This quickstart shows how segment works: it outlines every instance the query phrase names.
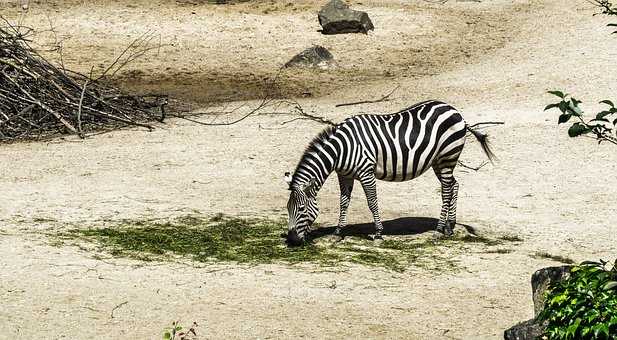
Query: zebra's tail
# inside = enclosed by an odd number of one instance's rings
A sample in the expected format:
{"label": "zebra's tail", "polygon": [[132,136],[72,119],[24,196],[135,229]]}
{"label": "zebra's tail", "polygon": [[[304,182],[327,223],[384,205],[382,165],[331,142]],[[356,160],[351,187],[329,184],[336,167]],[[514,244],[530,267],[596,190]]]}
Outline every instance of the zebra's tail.
{"label": "zebra's tail", "polygon": [[480,132],[473,129],[468,125],[465,125],[466,129],[473,134],[475,138],[479,141],[484,152],[491,163],[493,163],[493,160],[497,158],[496,157],[495,155],[490,149],[488,141],[488,135]]}

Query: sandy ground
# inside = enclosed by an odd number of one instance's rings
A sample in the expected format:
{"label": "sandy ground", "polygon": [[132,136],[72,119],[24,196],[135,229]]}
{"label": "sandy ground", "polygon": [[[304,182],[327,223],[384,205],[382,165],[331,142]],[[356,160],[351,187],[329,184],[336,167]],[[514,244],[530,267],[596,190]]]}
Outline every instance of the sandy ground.
{"label": "sandy ground", "polygon": [[[604,258],[612,261],[617,253],[614,200],[617,188],[610,180],[617,170],[617,154],[612,146],[568,138],[563,127],[556,127],[556,116],[541,109],[553,99],[543,93],[549,89],[566,89],[595,107],[594,102],[614,96],[617,71],[612,65],[617,49],[604,18],[592,17],[593,11],[585,1],[499,1],[451,2],[441,5],[417,1],[364,1],[356,7],[370,11],[378,30],[368,35],[320,36],[315,18],[318,1],[286,1],[226,6],[196,5],[185,2],[93,2],[31,3],[30,12],[21,19],[26,24],[44,28],[50,19],[64,43],[64,63],[83,71],[111,61],[127,42],[150,28],[156,31],[165,47],[125,69],[122,84],[132,89],[165,91],[197,104],[222,94],[249,99],[261,90],[260,80],[274,73],[291,55],[313,44],[323,44],[334,52],[340,68],[321,72],[287,71],[280,82],[289,96],[311,91],[313,97],[298,99],[306,110],[337,120],[361,112],[390,112],[426,98],[441,98],[460,108],[468,122],[503,120],[507,124],[489,130],[499,162],[475,172],[460,170],[459,221],[475,226],[480,233],[514,233],[525,240],[508,254],[469,252],[455,258],[462,269],[452,273],[414,269],[402,274],[356,265],[329,271],[311,264],[298,267],[275,265],[249,267],[229,265],[201,268],[180,264],[97,259],[76,247],[54,247],[43,234],[76,222],[83,225],[127,218],[165,218],[192,213],[284,217],[287,191],[281,175],[294,167],[306,144],[323,126],[306,120],[283,125],[290,115],[261,115],[228,127],[206,127],[174,119],[152,131],[124,130],[79,140],[73,138],[0,146],[0,248],[0,295],[4,303],[0,313],[0,338],[136,338],[157,339],[172,320],[199,323],[200,338],[271,338],[496,339],[508,326],[533,316],[529,278],[537,268],[558,263],[529,256],[540,251],[579,260]],[[438,181],[430,174],[408,183],[378,183],[382,216],[387,220],[406,216],[437,217],[440,204]],[[329,180],[320,194],[321,225],[333,225],[338,217],[338,192],[336,180]],[[351,223],[371,221],[361,190],[356,191],[350,209]],[[334,104],[377,97],[400,85],[391,102],[335,109]],[[470,165],[484,160],[477,143],[470,142],[461,159]],[[3,15],[19,20],[19,9],[0,1]]]}

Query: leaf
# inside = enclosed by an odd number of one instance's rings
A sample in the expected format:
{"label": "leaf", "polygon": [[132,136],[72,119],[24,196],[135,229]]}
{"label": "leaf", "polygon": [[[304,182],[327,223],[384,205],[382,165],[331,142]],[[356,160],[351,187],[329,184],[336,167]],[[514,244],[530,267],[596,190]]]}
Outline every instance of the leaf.
{"label": "leaf", "polygon": [[170,340],[171,338],[171,333],[167,331],[167,332],[164,333],[163,338],[165,340]]}
{"label": "leaf", "polygon": [[614,107],[615,106],[612,101],[608,100],[603,100],[599,102],[602,104],[606,104],[612,107]]}
{"label": "leaf", "polygon": [[550,104],[545,107],[544,110],[545,111],[549,110],[553,108],[559,107],[559,104],[557,103],[553,103],[555,104]]}
{"label": "leaf", "polygon": [[607,116],[608,115],[612,114],[611,112],[607,111],[603,111],[599,112],[596,116],[597,119],[603,118]]}
{"label": "leaf", "polygon": [[608,337],[609,335],[609,330],[607,325],[605,324],[599,324],[598,327],[594,327],[595,331],[593,332],[597,339],[600,332],[604,334]]}
{"label": "leaf", "polygon": [[[604,118],[597,118],[590,120],[589,123],[596,121],[605,122],[609,123],[609,120]],[[599,126],[603,126],[601,125],[596,125]]]}
{"label": "leaf", "polygon": [[563,99],[566,95],[563,92],[559,91],[548,91],[549,94],[552,94]]}
{"label": "leaf", "polygon": [[610,281],[612,282],[608,282],[604,287],[605,290],[609,290],[613,289],[617,287],[617,281]]}
{"label": "leaf", "polygon": [[583,112],[578,106],[578,104],[576,104],[576,100],[575,99],[571,99],[571,102],[568,103],[568,107],[571,112],[577,116],[581,116]]}
{"label": "leaf", "polygon": [[564,113],[559,116],[558,124],[566,123],[571,117],[573,115]]}
{"label": "leaf", "polygon": [[591,131],[589,128],[582,124],[577,122],[569,128],[568,133],[569,137],[576,137],[589,132]]}
{"label": "leaf", "polygon": [[564,101],[563,101],[558,104],[558,106],[559,108],[562,113],[566,113],[569,107],[568,108],[568,103],[567,103]]}

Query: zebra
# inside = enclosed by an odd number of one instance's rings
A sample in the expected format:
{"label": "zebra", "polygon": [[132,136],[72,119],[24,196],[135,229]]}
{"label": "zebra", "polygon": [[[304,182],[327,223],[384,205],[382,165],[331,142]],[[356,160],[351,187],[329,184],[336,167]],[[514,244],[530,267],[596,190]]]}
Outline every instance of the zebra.
{"label": "zebra", "polygon": [[480,143],[485,154],[492,162],[494,155],[488,145],[487,136],[469,127],[455,108],[443,102],[432,100],[419,103],[393,114],[383,115],[368,114],[352,116],[336,126],[328,127],[309,143],[294,173],[284,173],[290,194],[287,205],[289,217],[288,223],[287,244],[298,245],[304,242],[311,231],[311,226],[319,214],[316,197],[318,192],[331,172],[337,172],[340,190],[340,213],[335,235],[340,236],[347,223],[347,212],[355,180],[360,182],[367,198],[368,206],[373,215],[375,234],[371,237],[376,240],[382,238],[383,227],[378,208],[376,180],[401,182],[416,178],[432,167],[441,185],[442,207],[436,231],[451,237],[456,220],[456,207],[459,185],[452,174],[465,144],[467,131],[471,132]]}

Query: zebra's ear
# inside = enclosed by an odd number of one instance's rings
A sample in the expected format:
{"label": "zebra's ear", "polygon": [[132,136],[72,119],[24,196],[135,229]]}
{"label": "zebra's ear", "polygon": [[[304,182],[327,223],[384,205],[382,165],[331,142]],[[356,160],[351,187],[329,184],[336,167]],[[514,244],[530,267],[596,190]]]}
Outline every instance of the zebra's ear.
{"label": "zebra's ear", "polygon": [[290,185],[292,181],[292,174],[289,172],[285,172],[284,179],[287,184]]}
{"label": "zebra's ear", "polygon": [[315,178],[313,178],[303,187],[303,191],[308,194],[311,190],[315,188],[316,184],[316,182]]}

